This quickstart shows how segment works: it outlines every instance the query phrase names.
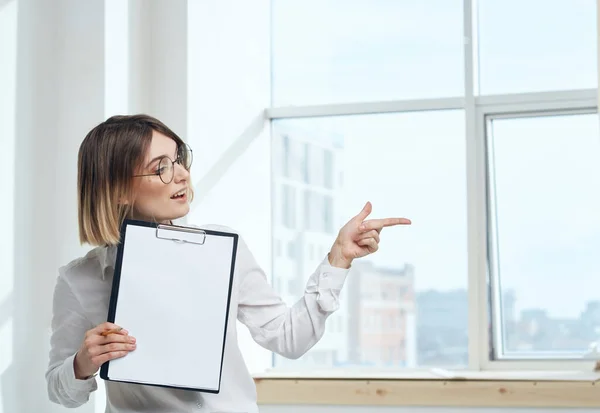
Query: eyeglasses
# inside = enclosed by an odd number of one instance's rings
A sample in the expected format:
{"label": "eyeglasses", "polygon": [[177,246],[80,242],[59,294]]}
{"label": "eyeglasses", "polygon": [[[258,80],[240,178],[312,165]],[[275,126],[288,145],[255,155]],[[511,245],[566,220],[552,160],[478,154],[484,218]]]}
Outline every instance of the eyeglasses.
{"label": "eyeglasses", "polygon": [[171,183],[174,177],[174,164],[177,163],[189,171],[193,160],[193,152],[187,143],[178,148],[177,158],[175,160],[171,160],[168,156],[163,156],[160,160],[155,172],[148,174],[134,175],[134,177],[153,176],[158,175],[163,183],[167,184]]}

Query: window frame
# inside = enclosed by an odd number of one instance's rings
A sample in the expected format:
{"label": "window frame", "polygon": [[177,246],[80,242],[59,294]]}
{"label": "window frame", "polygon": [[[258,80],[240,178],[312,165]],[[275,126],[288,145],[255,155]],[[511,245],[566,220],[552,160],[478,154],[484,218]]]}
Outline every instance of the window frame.
{"label": "window frame", "polygon": [[[485,167],[479,190],[485,194],[485,206],[479,206],[485,209],[484,220],[477,223],[485,234],[486,241],[480,245],[479,253],[486,257],[485,270],[480,267],[479,271],[484,270],[488,275],[485,280],[481,280],[479,294],[485,294],[487,309],[478,309],[480,332],[478,339],[481,348],[479,357],[481,370],[507,370],[510,365],[510,370],[584,370],[589,369],[591,361],[574,357],[559,358],[555,357],[546,358],[508,357],[501,359],[491,359],[491,342],[494,338],[493,333],[486,330],[487,315],[492,319],[492,328],[497,330],[497,323],[501,322],[496,311],[499,291],[495,287],[498,283],[499,278],[495,253],[498,241],[496,237],[497,229],[494,220],[494,202],[489,185],[491,174],[489,154],[487,146],[487,132],[494,120],[499,119],[532,118],[547,116],[593,114],[597,113],[597,103],[595,94],[588,90],[573,95],[568,91],[564,96],[560,93],[539,96],[537,102],[530,99],[523,101],[505,101],[499,104],[479,105],[476,109],[476,116],[478,124],[478,140],[482,142],[483,150],[482,156]],[[494,296],[489,299],[490,288]],[[486,286],[489,280],[491,287]]]}
{"label": "window frame", "polygon": [[[597,89],[569,90],[478,96],[477,49],[477,37],[476,0],[463,0],[464,66],[464,96],[425,99],[403,100],[275,107],[265,109],[265,118],[270,123],[277,119],[414,112],[455,109],[465,110],[466,168],[467,198],[468,294],[469,315],[468,326],[469,342],[467,371],[529,370],[540,371],[589,370],[592,360],[563,360],[559,359],[543,360],[526,359],[518,360],[492,360],[490,356],[491,350],[491,333],[488,328],[488,318],[491,310],[489,297],[488,282],[494,283],[490,265],[491,255],[488,233],[490,226],[490,201],[488,195],[488,180],[486,138],[487,123],[492,119],[503,117],[532,116],[536,114],[597,113]],[[289,369],[284,369],[279,376],[276,368],[263,375],[259,374],[254,377],[290,377]],[[317,377],[326,378],[340,375],[324,372],[318,372]],[[346,378],[352,377],[352,370],[346,370]],[[488,280],[488,270],[492,277]],[[375,371],[373,377],[378,378]]]}

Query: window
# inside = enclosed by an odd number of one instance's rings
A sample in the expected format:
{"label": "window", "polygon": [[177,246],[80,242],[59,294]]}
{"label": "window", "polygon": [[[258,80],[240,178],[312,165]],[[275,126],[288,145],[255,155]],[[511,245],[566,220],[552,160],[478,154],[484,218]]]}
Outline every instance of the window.
{"label": "window", "polygon": [[[424,347],[415,360],[401,360],[408,365],[453,365],[467,362],[467,340],[460,340],[467,335],[467,316],[462,311],[464,302],[455,301],[452,291],[463,291],[466,298],[467,278],[466,209],[464,117],[463,110],[398,114],[387,114],[283,120],[274,121],[273,131],[276,136],[279,129],[291,132],[311,130],[320,137],[322,145],[328,146],[327,131],[344,137],[344,146],[337,149],[337,156],[344,160],[338,164],[346,177],[345,186],[336,186],[325,196],[319,184],[306,186],[305,207],[306,226],[299,233],[298,242],[309,242],[312,232],[320,229],[328,235],[329,242],[333,241],[332,222],[345,222],[359,211],[367,199],[372,202],[377,216],[407,216],[421,224],[410,228],[396,228],[385,231],[379,252],[353,265],[349,279],[361,278],[376,288],[377,298],[371,298],[369,290],[360,285],[340,302],[339,316],[344,318],[355,312],[372,311],[373,320],[364,319],[365,326],[372,326],[370,335],[350,333],[350,325],[343,325],[339,334],[334,334],[334,325],[328,325],[327,330],[331,335],[317,345],[320,352],[339,350],[338,359],[343,365],[359,367],[375,361],[363,355],[376,342],[378,351],[386,355],[387,345],[382,338],[388,329],[395,327],[398,302],[388,296],[389,288],[407,265],[413,265],[418,276],[417,291],[436,293],[434,302],[412,302],[417,322],[416,329],[405,334],[420,343],[435,332],[436,338],[429,347]],[[376,179],[357,166],[372,161],[379,172]],[[310,365],[310,353],[294,363],[299,368]],[[437,312],[444,308],[443,317]],[[351,353],[351,347],[359,350]],[[403,350],[397,354],[409,354]],[[457,361],[457,352],[462,357]]]}
{"label": "window", "polygon": [[288,280],[287,287],[288,288],[286,292],[284,293],[289,294],[296,294],[299,289],[299,283],[297,279],[295,278],[291,278],[293,279]]}
{"label": "window", "polygon": [[460,95],[463,91],[463,47],[462,0],[430,0],[417,2],[338,0],[327,1],[307,0],[300,1],[274,0],[272,4],[272,48],[273,52],[272,75],[273,101],[276,106],[374,101]]}
{"label": "window", "polygon": [[306,163],[307,173],[309,178],[307,181],[309,184],[322,187],[324,186],[325,174],[324,165],[325,167],[324,156],[324,150],[316,145],[306,145],[307,154],[306,159]]}
{"label": "window", "polygon": [[300,183],[307,183],[309,178],[308,175],[308,151],[309,145],[302,140],[304,138],[303,134],[299,134],[295,139],[286,134],[283,130],[281,135],[282,153],[282,171],[281,176]]}
{"label": "window", "polygon": [[281,135],[282,147],[282,153],[281,157],[282,165],[282,176],[287,177],[291,177],[290,170],[291,157],[290,152],[290,141],[288,135]]}
{"label": "window", "polygon": [[479,0],[477,4],[478,10],[480,82],[482,94],[496,94],[593,88],[597,88],[596,55],[596,2],[592,0],[561,0],[550,2],[542,0],[506,0],[502,1],[488,0]]}
{"label": "window", "polygon": [[[324,170],[324,174],[323,178],[324,180],[324,184],[327,189],[333,189],[333,156],[332,151],[328,150],[324,150],[324,156],[323,160],[324,164],[323,166]],[[340,186],[342,183],[340,181]]]}
{"label": "window", "polygon": [[292,229],[296,226],[296,201],[295,196],[296,192],[294,188],[288,185],[282,185],[282,204],[281,202],[282,207],[281,211],[282,221],[283,226],[287,228]]}
{"label": "window", "polygon": [[[326,334],[317,351],[337,351],[338,367],[381,366],[385,358],[396,366],[495,369],[561,370],[581,368],[575,361],[587,352],[591,343],[600,341],[600,301],[592,294],[600,288],[593,252],[600,248],[600,194],[594,189],[600,187],[600,136],[597,113],[597,4],[592,0],[545,2],[452,1],[396,2],[272,1],[272,107],[268,110],[274,140],[283,134],[304,145],[289,150],[299,172],[308,166],[308,180],[299,173],[294,177],[303,210],[298,212],[297,240],[327,246],[339,228],[370,199],[376,217],[403,215],[413,220],[412,227],[384,230],[379,252],[354,263],[340,301],[340,316],[349,320],[336,337]],[[393,352],[382,336],[389,326],[399,337]],[[311,364],[309,354],[292,363],[295,370]],[[273,160],[272,181],[279,182],[284,174]],[[298,261],[293,266],[307,276],[311,272]],[[573,290],[576,300],[561,296]],[[311,31],[304,30],[310,18]],[[282,366],[275,357],[274,368]]]}
{"label": "window", "polygon": [[398,287],[398,296],[400,299],[404,298],[407,293],[407,287],[405,286],[402,286]]}
{"label": "window", "polygon": [[590,343],[600,340],[600,319],[595,316],[600,303],[598,292],[600,288],[600,263],[597,258],[600,244],[600,138],[597,114],[564,114],[553,115],[544,114],[519,117],[490,117],[487,135],[491,200],[490,210],[493,224],[490,239],[495,246],[493,250],[493,280],[496,286],[495,307],[495,354],[496,358],[581,357],[589,350]]}
{"label": "window", "polygon": [[333,223],[334,225],[333,218],[333,201],[332,197],[328,195],[324,195],[322,199],[323,199],[323,227],[326,232],[330,233],[334,233]]}
{"label": "window", "polygon": [[318,191],[310,189],[305,189],[304,200],[304,221],[305,229],[309,231],[314,231],[324,233],[333,233],[333,201],[331,196],[322,194]]}
{"label": "window", "polygon": [[303,142],[302,144],[304,151],[304,156],[301,161],[302,175],[304,183],[310,183],[310,170],[312,165],[311,162],[310,150],[310,146],[307,142]]}
{"label": "window", "polygon": [[275,243],[275,253],[276,257],[281,257],[282,255],[282,244],[281,240],[276,240]]}
{"label": "window", "polygon": [[293,259],[297,258],[297,249],[296,242],[292,240],[293,241],[289,241],[287,245],[288,249],[287,248],[288,254],[288,258]]}

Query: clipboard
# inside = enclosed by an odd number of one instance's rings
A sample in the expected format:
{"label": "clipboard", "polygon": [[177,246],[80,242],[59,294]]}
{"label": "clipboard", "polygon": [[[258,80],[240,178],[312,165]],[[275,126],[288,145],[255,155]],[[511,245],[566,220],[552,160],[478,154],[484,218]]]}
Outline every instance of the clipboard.
{"label": "clipboard", "polygon": [[118,247],[107,320],[123,327],[136,339],[137,348],[122,358],[111,360],[101,365],[100,376],[103,380],[214,393],[219,393],[220,387],[238,240],[238,235],[234,233],[126,219],[121,228],[121,242]]}

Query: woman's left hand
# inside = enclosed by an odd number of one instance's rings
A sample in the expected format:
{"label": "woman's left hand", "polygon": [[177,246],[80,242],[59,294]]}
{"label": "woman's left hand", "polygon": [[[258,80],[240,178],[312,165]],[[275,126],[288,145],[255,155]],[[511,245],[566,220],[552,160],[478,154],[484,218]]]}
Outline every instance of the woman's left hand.
{"label": "woman's left hand", "polygon": [[400,225],[411,225],[411,220],[404,218],[394,218],[374,219],[366,220],[367,216],[371,213],[372,209],[371,203],[367,202],[362,211],[341,228],[328,256],[330,264],[335,267],[346,268],[350,268],[351,264],[354,259],[363,257],[377,251],[379,246],[380,237],[379,237],[381,230],[385,227]]}

